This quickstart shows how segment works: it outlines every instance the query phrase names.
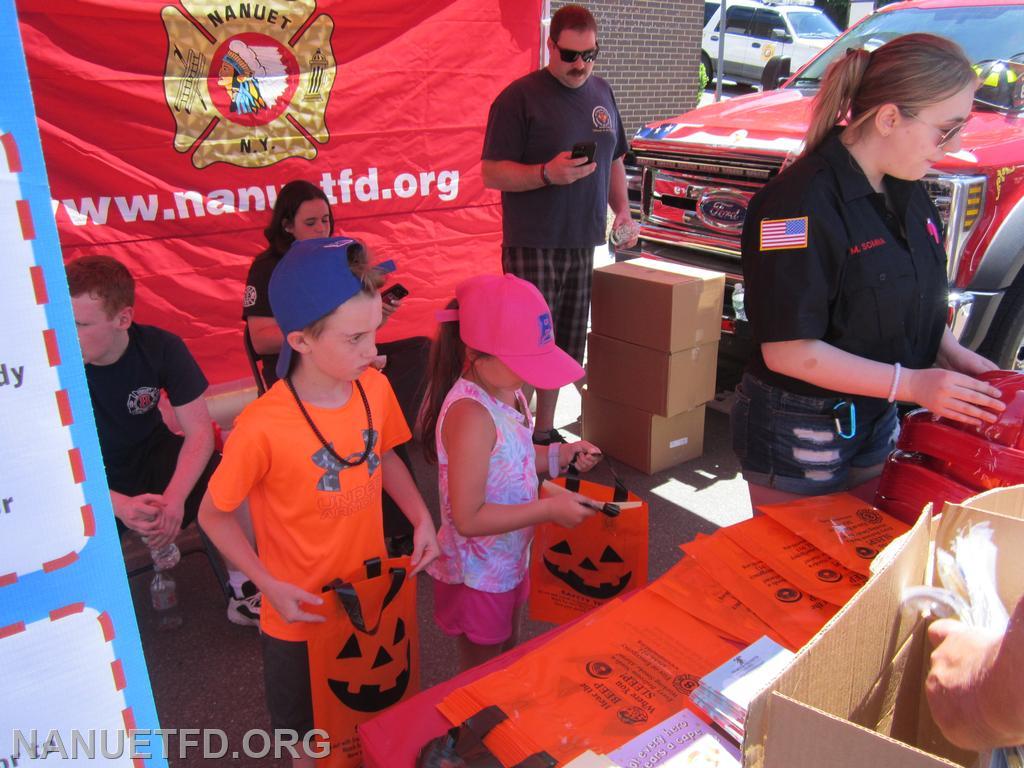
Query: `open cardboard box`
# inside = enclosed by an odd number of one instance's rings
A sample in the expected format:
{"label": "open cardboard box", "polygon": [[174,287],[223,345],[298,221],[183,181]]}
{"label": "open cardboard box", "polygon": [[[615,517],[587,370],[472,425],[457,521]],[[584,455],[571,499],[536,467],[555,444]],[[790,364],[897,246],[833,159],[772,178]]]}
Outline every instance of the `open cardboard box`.
{"label": "open cardboard box", "polygon": [[932,584],[932,541],[947,548],[957,531],[975,522],[990,521],[1000,553],[997,565],[999,595],[1010,611],[1024,592],[1024,572],[1017,559],[1024,548],[1024,485],[992,490],[958,504],[946,504],[942,516],[932,519],[929,505],[913,528],[879,555],[870,581],[799,653],[783,673],[750,704],[743,747],[745,767],[754,768],[929,768],[954,765],[979,766],[982,758],[954,747],[941,736],[929,713],[923,687],[930,649],[926,636],[926,622],[917,617],[900,615],[901,590],[910,585]]}

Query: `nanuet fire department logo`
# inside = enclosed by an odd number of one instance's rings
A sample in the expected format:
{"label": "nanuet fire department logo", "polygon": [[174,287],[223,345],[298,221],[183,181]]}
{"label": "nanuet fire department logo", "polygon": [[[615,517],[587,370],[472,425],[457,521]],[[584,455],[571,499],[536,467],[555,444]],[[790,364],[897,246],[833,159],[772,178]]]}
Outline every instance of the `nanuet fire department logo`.
{"label": "nanuet fire department logo", "polygon": [[325,114],[336,73],[331,41],[334,23],[325,13],[310,21],[316,11],[316,0],[278,0],[269,2],[180,0],[181,6],[165,6],[161,13],[169,41],[164,81],[165,98],[176,122],[175,150],[191,154],[193,165],[200,169],[218,161],[251,168],[267,166],[291,157],[316,158],[318,145],[329,140]]}

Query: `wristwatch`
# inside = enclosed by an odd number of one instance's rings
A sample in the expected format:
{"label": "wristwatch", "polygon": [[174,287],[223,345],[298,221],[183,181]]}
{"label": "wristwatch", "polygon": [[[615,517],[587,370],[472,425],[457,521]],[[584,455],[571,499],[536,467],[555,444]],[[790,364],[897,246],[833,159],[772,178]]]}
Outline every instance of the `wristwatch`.
{"label": "wristwatch", "polygon": [[541,165],[540,173],[543,182],[543,186],[549,186],[553,183],[548,174],[546,168],[546,163]]}

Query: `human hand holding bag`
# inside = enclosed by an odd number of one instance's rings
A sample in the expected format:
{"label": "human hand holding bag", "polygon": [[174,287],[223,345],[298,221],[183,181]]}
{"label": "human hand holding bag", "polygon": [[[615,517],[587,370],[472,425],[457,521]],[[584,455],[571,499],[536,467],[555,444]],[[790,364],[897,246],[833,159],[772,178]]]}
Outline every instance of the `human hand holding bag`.
{"label": "human hand holding bag", "polygon": [[550,522],[536,526],[531,552],[529,614],[531,619],[561,624],[574,619],[592,609],[648,583],[648,506],[642,499],[628,491],[616,476],[612,487],[580,479],[571,465],[569,474],[544,483],[541,490],[542,498],[566,490],[581,494],[601,506],[602,514],[594,514],[571,530]]}

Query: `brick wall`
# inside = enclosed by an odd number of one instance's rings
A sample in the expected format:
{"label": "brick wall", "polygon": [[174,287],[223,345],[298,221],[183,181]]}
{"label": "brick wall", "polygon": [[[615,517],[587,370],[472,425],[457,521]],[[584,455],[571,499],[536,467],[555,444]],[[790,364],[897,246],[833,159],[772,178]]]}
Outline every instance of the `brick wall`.
{"label": "brick wall", "polygon": [[[595,72],[607,80],[613,88],[628,138],[642,125],[652,120],[672,116],[693,108],[696,101],[700,47],[704,6],[701,0],[584,0],[584,4],[598,21],[601,52]],[[568,2],[564,0],[551,0],[551,14]]]}

